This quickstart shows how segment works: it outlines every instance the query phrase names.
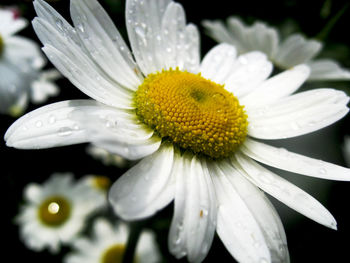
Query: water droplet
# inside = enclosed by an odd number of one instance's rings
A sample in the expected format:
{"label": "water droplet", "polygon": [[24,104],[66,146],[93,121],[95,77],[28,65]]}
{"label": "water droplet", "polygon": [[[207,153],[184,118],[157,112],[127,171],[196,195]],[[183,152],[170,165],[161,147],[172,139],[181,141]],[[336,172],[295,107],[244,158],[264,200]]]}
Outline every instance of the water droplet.
{"label": "water droplet", "polygon": [[259,263],[268,263],[268,260],[265,258],[260,258]]}
{"label": "water droplet", "polygon": [[56,121],[56,117],[54,115],[50,115],[48,119],[49,124],[54,124]]}
{"label": "water droplet", "polygon": [[39,128],[43,126],[43,125],[42,121],[38,120],[35,124],[35,126]]}
{"label": "water droplet", "polygon": [[58,135],[61,136],[68,136],[72,134],[72,129],[68,127],[61,127],[58,131]]}
{"label": "water droplet", "polygon": [[62,20],[58,19],[56,21],[56,25],[58,28],[58,29],[62,30],[63,28],[63,24]]}
{"label": "water droplet", "polygon": [[248,63],[248,61],[246,57],[242,56],[241,55],[238,59],[241,64],[243,65],[247,65]]}
{"label": "water droplet", "polygon": [[140,36],[139,37],[143,38],[144,40],[145,36],[145,30],[141,27],[136,27],[135,30],[136,34]]}
{"label": "water droplet", "polygon": [[327,170],[324,168],[320,168],[319,171],[319,173],[323,175],[327,174]]}
{"label": "water droplet", "polygon": [[261,245],[262,244],[258,241],[254,241],[253,244],[253,245],[255,248],[259,248]]}

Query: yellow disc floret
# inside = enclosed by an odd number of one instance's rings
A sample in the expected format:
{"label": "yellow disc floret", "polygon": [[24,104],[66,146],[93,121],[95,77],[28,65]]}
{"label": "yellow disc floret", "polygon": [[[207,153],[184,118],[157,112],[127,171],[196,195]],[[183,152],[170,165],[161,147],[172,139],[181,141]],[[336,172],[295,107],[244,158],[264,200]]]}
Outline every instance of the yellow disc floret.
{"label": "yellow disc floret", "polygon": [[170,69],[154,74],[150,74],[138,88],[135,94],[134,100],[136,109],[136,113],[140,120],[150,127],[155,130],[158,135],[168,139],[182,148],[189,149],[197,154],[203,154],[216,159],[226,157],[233,153],[243,142],[247,134],[247,128],[248,124],[247,117],[237,98],[231,93],[225,90],[223,86],[204,78],[199,74],[195,74],[184,71]]}
{"label": "yellow disc floret", "polygon": [[[115,244],[110,247],[102,254],[100,262],[103,263],[122,263],[125,250],[126,250],[125,245],[121,244]],[[135,255],[135,260],[134,258],[133,263],[137,263],[138,261]]]}
{"label": "yellow disc floret", "polygon": [[62,225],[67,221],[71,214],[71,206],[69,201],[65,198],[61,196],[52,196],[42,202],[38,210],[38,216],[40,220],[42,223],[51,227],[57,227]]}

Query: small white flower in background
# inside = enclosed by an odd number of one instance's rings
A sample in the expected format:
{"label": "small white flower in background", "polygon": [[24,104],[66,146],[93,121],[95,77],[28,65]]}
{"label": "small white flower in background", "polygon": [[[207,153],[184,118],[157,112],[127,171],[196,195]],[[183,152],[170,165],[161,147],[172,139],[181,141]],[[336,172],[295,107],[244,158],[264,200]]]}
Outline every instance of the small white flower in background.
{"label": "small white flower in background", "polygon": [[100,208],[106,208],[108,207],[107,194],[109,189],[111,185],[111,181],[110,180],[107,176],[97,175],[86,175],[80,180],[84,183],[89,186],[92,190],[96,192],[96,198],[95,202],[100,203]]}
{"label": "small white flower in background", "polygon": [[21,115],[27,106],[29,100],[35,103],[40,103],[44,101],[50,96],[57,95],[59,90],[53,81],[61,76],[56,70],[46,71],[41,70],[46,65],[46,60],[40,50],[39,46],[31,40],[20,36],[15,36],[16,33],[27,26],[27,21],[22,18],[16,18],[13,10],[0,9],[0,113],[16,116]]}
{"label": "small white flower in background", "polygon": [[266,23],[259,21],[250,26],[245,25],[239,18],[233,17],[228,17],[226,26],[222,21],[217,20],[215,21],[204,20],[203,25],[207,31],[208,35],[219,42],[233,44],[237,49],[238,53],[242,54],[256,50],[264,52],[275,65],[283,69],[288,69],[299,64],[305,63],[310,66],[311,72],[308,81],[333,80],[350,80],[350,71],[341,67],[338,62],[331,59],[315,59],[321,50],[323,44],[316,40],[310,40],[299,34],[292,34],[285,39],[281,41],[278,31],[274,28],[267,25]]}
{"label": "small white flower in background", "polygon": [[113,165],[119,168],[123,168],[127,166],[129,162],[128,160],[119,155],[113,154],[102,148],[94,146],[95,145],[89,145],[87,148],[87,153],[89,154],[96,159],[100,160],[105,165]]}
{"label": "small white flower in background", "polygon": [[349,168],[350,166],[350,136],[345,136],[344,138],[343,151],[343,155],[346,163]]}
{"label": "small white flower in background", "polygon": [[59,252],[61,244],[68,244],[74,240],[84,228],[88,217],[105,205],[105,201],[101,201],[100,195],[89,186],[81,181],[73,181],[73,174],[54,174],[45,182],[41,185],[34,183],[27,185],[24,191],[25,202],[16,220],[20,228],[20,236],[25,245],[31,249],[36,251],[40,251],[46,248],[53,253]]}
{"label": "small white flower in background", "polygon": [[18,119],[8,130],[5,137],[8,146],[25,149],[30,148],[39,149],[88,142],[131,160],[142,159],[116,181],[109,192],[109,200],[116,213],[125,220],[137,220],[151,216],[174,200],[175,209],[168,240],[169,251],[178,258],[186,256],[190,262],[199,262],[205,259],[216,231],[229,252],[240,262],[290,262],[285,233],[279,217],[263,191],[311,219],[333,229],[337,228],[335,219],[317,200],[299,188],[263,167],[259,163],[300,174],[319,178],[337,180],[350,180],[350,170],[336,165],[270,146],[259,141],[291,138],[313,132],[334,123],[348,113],[348,99],[344,92],[326,88],[293,94],[309,76],[309,68],[305,65],[299,65],[270,78],[272,67],[265,54],[257,51],[238,56],[234,46],[221,44],[213,48],[200,62],[199,34],[195,25],[187,24],[182,6],[170,0],[127,0],[125,13],[127,30],[134,57],[106,12],[96,0],[72,0],[70,8],[74,28],[47,3],[41,0],[35,0],[34,6],[38,15],[33,22],[35,30],[44,45],[44,51],[55,66],[74,84],[93,99],[64,101],[42,107]]}
{"label": "small white flower in background", "polygon": [[[94,221],[92,232],[92,239],[84,238],[78,238],[72,245],[75,251],[67,255],[64,260],[65,263],[122,263],[123,256],[125,251],[129,233],[129,229],[127,225],[123,223],[119,223],[114,226],[105,219],[99,218]],[[141,233],[137,243],[133,262],[142,263],[153,263],[160,262],[160,255],[153,232],[144,229]]]}

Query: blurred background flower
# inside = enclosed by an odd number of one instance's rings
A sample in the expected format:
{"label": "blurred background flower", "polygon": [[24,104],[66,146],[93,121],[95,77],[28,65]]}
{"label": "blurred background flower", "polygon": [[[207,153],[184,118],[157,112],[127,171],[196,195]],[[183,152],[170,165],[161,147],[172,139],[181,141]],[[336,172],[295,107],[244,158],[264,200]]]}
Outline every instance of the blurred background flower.
{"label": "blurred background flower", "polygon": [[26,108],[29,100],[35,103],[39,103],[44,101],[50,96],[57,95],[59,90],[53,81],[59,78],[60,74],[55,70],[48,71],[46,72],[42,70],[46,63],[46,59],[40,49],[38,44],[31,39],[16,35],[14,35],[28,25],[27,19],[18,17],[20,10],[12,8],[10,9],[0,9],[0,113],[16,116],[21,115]]}
{"label": "blurred background flower", "polygon": [[21,210],[19,214],[16,218],[16,222],[19,223],[21,240],[31,249],[35,251],[41,251],[46,248],[53,253],[59,252],[61,245],[71,243],[86,226],[88,217],[100,209],[106,206],[106,202],[105,193],[101,193],[95,190],[90,184],[85,184],[85,177],[79,181],[75,182],[72,174],[53,174],[48,180],[41,185],[34,183],[30,183],[25,187],[24,192],[25,203],[21,206]]}
{"label": "blurred background flower", "polygon": [[[304,1],[298,0],[242,1],[233,3],[229,1],[191,1],[179,0],[186,10],[187,20],[200,26],[203,19],[216,20],[223,20],[232,15],[238,17],[249,26],[259,19],[280,30],[281,39],[293,32],[299,32],[309,39],[315,38],[323,43],[323,48],[318,57],[335,59],[345,68],[350,68],[350,42],[346,34],[350,20],[349,8],[346,7],[348,0],[326,0]],[[58,254],[54,256],[46,251],[36,253],[26,247],[19,239],[19,228],[13,221],[19,210],[19,206],[22,201],[22,191],[29,182],[44,182],[48,175],[58,171],[72,171],[78,180],[88,174],[104,174],[113,182],[126,171],[126,167],[105,166],[102,162],[84,154],[87,146],[81,145],[37,151],[33,150],[23,151],[7,148],[3,142],[0,147],[1,163],[4,167],[1,172],[4,186],[2,193],[2,200],[6,200],[3,217],[5,221],[6,235],[5,253],[15,262],[20,261],[24,256],[28,261],[39,262],[60,262],[70,249],[64,246]],[[322,202],[338,221],[338,231],[333,231],[316,224],[286,207],[280,206],[277,209],[285,226],[292,262],[323,262],[327,261],[340,262],[348,256],[347,239],[350,232],[350,216],[347,210],[349,183],[333,182],[324,181],[321,187],[321,180],[304,177],[302,183],[295,174],[287,174],[283,177],[302,188]],[[338,164],[345,165],[342,149],[343,136],[350,133],[347,123],[350,119],[349,115],[335,125],[312,134],[288,141],[287,149]],[[173,208],[170,206],[143,224],[148,228],[153,229],[165,262],[179,262],[168,253],[167,238]],[[100,2],[111,16],[124,38],[127,39],[124,18],[125,1],[113,0],[101,0]],[[65,79],[58,79],[56,82],[61,89],[59,97],[49,98],[47,103],[69,99],[87,98]],[[1,0],[2,7],[16,6],[23,17],[30,21],[35,15],[31,0]],[[216,262],[219,254],[221,262],[233,262],[232,258],[216,236],[214,244],[204,262]],[[61,13],[69,19],[69,1],[57,0],[49,2]],[[217,43],[204,33],[204,28],[201,28],[202,55]],[[15,118],[7,115],[1,115],[0,123],[1,135],[14,122]],[[30,24],[18,34],[39,44],[39,42]],[[349,94],[349,83],[343,81],[331,82],[331,87],[343,90]],[[316,87],[330,87],[329,82],[305,84],[304,89]],[[35,109],[36,105],[29,103],[27,111]],[[337,15],[344,9],[342,16]],[[292,214],[294,220],[288,220]],[[45,68],[52,68],[49,63]],[[106,213],[111,216],[107,208]],[[298,147],[303,144],[303,148]]]}
{"label": "blurred background flower", "polygon": [[[128,225],[122,222],[117,222],[115,219],[113,224],[104,218],[98,218],[93,222],[91,239],[82,237],[73,242],[74,252],[69,253],[64,260],[65,263],[122,263],[123,257],[125,253],[130,232]],[[143,230],[137,242],[134,257],[131,262],[144,263],[154,263],[161,262],[160,254],[156,242],[154,233],[148,230]]]}

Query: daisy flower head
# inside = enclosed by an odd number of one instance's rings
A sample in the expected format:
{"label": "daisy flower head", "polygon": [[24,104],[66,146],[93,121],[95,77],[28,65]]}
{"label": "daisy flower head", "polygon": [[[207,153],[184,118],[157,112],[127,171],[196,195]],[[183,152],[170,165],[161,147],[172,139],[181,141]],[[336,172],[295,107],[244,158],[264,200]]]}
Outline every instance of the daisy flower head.
{"label": "daisy flower head", "polygon": [[265,53],[272,62],[278,67],[282,69],[288,69],[299,64],[305,63],[310,67],[311,71],[308,81],[334,80],[350,80],[350,71],[341,67],[338,62],[331,59],[319,59],[315,58],[319,54],[323,47],[323,43],[317,40],[309,39],[298,33],[291,34],[281,41],[278,30],[261,21],[257,21],[252,25],[248,26],[237,17],[228,17],[226,26],[222,21],[216,20],[217,21],[204,20],[203,25],[207,31],[208,35],[218,42],[233,44],[237,49],[238,53],[243,54],[252,51],[257,50]]}
{"label": "daisy flower head", "polygon": [[[104,218],[99,218],[94,221],[92,232],[92,239],[84,238],[80,238],[74,241],[73,245],[74,251],[66,256],[64,260],[65,263],[94,263],[98,262],[103,263],[121,263],[124,255],[129,234],[129,227],[124,223],[119,223],[114,226]],[[137,243],[133,262],[142,263],[153,263],[160,262],[160,254],[158,248],[157,249],[154,233],[148,230],[143,230]]]}
{"label": "daisy flower head", "polygon": [[21,210],[16,220],[20,227],[20,236],[24,243],[32,250],[39,251],[48,248],[50,252],[57,253],[60,249],[61,244],[68,244],[74,240],[83,229],[89,216],[100,208],[103,203],[99,200],[99,195],[86,184],[78,181],[74,183],[72,174],[53,174],[48,180],[41,185],[34,183],[28,184],[24,190],[25,203],[21,208]]}
{"label": "daisy flower head", "polygon": [[309,76],[310,71],[307,65],[299,65],[270,78],[272,67],[265,54],[255,51],[238,56],[235,48],[227,43],[214,47],[200,62],[198,29],[193,25],[187,24],[182,6],[170,0],[126,0],[126,23],[132,54],[109,17],[96,0],[72,0],[70,9],[74,27],[43,0],[35,0],[34,5],[38,15],[32,23],[44,46],[43,50],[55,66],[75,85],[94,100],[63,101],[40,108],[18,119],[8,130],[4,137],[8,146],[24,149],[31,148],[39,149],[88,142],[131,160],[142,159],[113,184],[109,193],[109,200],[116,213],[124,220],[137,220],[151,216],[174,200],[174,215],[170,229],[168,243],[171,253],[178,258],[186,256],[190,262],[200,262],[206,257],[216,231],[229,252],[240,262],[289,262],[285,234],[279,216],[261,189],[297,211],[321,224],[336,229],[336,222],[331,214],[315,199],[297,187],[262,166],[258,162],[281,169],[304,175],[337,180],[350,180],[350,170],[336,165],[270,146],[256,139],[285,139],[313,132],[333,123],[348,113],[348,98],[344,92],[326,88],[293,94]]}
{"label": "daisy flower head", "polygon": [[58,92],[58,87],[52,82],[60,76],[56,70],[52,70],[47,72],[40,70],[47,63],[37,44],[31,40],[14,34],[26,27],[27,23],[25,19],[16,17],[13,10],[0,9],[0,113],[10,114],[16,116],[22,113],[26,106],[29,99],[35,103],[39,103],[47,99],[48,96],[56,95]]}

